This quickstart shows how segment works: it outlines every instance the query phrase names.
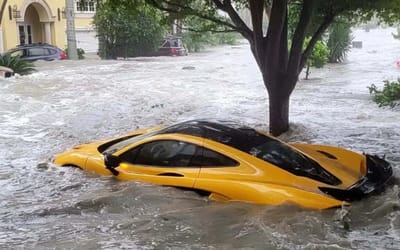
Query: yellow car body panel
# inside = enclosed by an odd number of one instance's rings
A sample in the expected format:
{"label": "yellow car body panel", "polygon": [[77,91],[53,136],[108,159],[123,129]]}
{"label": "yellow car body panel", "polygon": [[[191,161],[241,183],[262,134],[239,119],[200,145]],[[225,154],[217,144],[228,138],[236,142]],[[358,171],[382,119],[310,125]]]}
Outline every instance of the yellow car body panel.
{"label": "yellow car body panel", "polygon": [[[141,146],[161,141],[179,141],[207,149],[229,158],[236,163],[231,166],[192,166],[188,167],[170,166],[143,165],[122,161],[115,168],[118,174],[116,178],[123,180],[131,180],[163,185],[187,188],[209,192],[209,198],[219,201],[242,201],[262,204],[277,205],[287,203],[293,203],[307,208],[318,209],[323,209],[345,205],[349,203],[322,192],[321,188],[337,190],[346,190],[354,185],[367,175],[367,163],[366,156],[349,150],[331,146],[302,144],[294,143],[285,145],[294,150],[298,150],[308,158],[317,162],[332,175],[340,179],[339,183],[334,185],[309,177],[295,174],[258,157],[217,141],[193,135],[178,133],[153,133],[147,137],[133,137],[132,143],[112,153],[114,157],[121,158],[128,152],[133,151]],[[112,176],[111,170],[106,168],[104,155],[100,151],[100,147],[114,141],[151,132],[157,132],[161,127],[138,130],[120,137],[77,146],[54,157],[54,163],[63,166],[72,165],[100,175]]]}
{"label": "yellow car body panel", "polygon": [[123,163],[116,169],[119,171],[119,175],[115,178],[122,180],[133,180],[146,182],[155,184],[178,187],[193,188],[195,182],[198,177],[200,169],[196,169],[176,168],[173,169],[161,167],[158,168],[156,167],[149,169],[149,167],[143,166],[137,166]]}
{"label": "yellow car body panel", "polygon": [[91,144],[83,144],[75,147],[66,151],[55,156],[54,161],[55,165],[67,166],[71,166],[78,167],[84,170],[89,172],[108,176],[112,176],[112,173],[104,167],[104,157],[97,151],[97,147],[103,143],[99,142],[96,142]]}
{"label": "yellow car body panel", "polygon": [[[206,139],[204,145],[226,155],[230,156],[234,159],[241,163],[238,167],[214,168],[210,167],[202,168],[198,179],[194,188],[202,190],[213,190],[213,196],[222,197],[216,200],[229,200],[246,201],[261,204],[266,204],[277,205],[285,203],[294,203],[309,208],[322,209],[349,204],[348,203],[327,197],[320,192],[314,193],[322,183],[306,178],[300,178],[255,157],[224,145],[219,144]],[[308,188],[309,192],[302,191]],[[293,186],[299,187],[300,189],[293,188]],[[223,180],[219,176],[224,176]]]}
{"label": "yellow car body panel", "polygon": [[309,192],[287,186],[283,186],[274,184],[245,181],[239,181],[211,179],[207,179],[199,178],[196,182],[195,188],[202,190],[210,189],[215,191],[209,197],[218,201],[244,201],[252,203],[273,205],[290,204],[295,204],[306,208],[315,209],[325,209],[349,204],[349,203],[337,200],[318,193]]}
{"label": "yellow car body panel", "polygon": [[[365,156],[346,149],[330,146],[323,145],[297,144],[288,144],[300,150],[307,155],[320,163],[327,170],[334,175],[338,177],[342,182],[341,187],[347,187],[353,184],[363,176],[366,174],[366,167]],[[336,159],[331,159],[327,157],[320,153],[321,151],[334,155]]]}

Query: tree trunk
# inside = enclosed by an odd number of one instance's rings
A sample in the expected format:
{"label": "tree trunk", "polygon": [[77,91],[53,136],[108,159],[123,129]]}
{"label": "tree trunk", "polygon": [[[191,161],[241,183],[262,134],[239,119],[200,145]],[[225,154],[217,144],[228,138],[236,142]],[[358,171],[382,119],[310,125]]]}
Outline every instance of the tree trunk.
{"label": "tree trunk", "polygon": [[270,123],[269,125],[270,133],[273,135],[279,135],[285,132],[289,129],[289,96],[283,96],[279,97],[275,95],[270,94],[269,97],[269,119]]}
{"label": "tree trunk", "polygon": [[310,71],[310,65],[311,64],[307,63],[306,74],[305,79],[308,80],[309,78],[308,77],[310,73],[309,69]]}
{"label": "tree trunk", "polygon": [[256,46],[252,46],[253,54],[257,62],[263,62],[263,58],[267,59],[265,64],[259,63],[259,68],[262,73],[264,84],[268,92],[269,100],[269,130],[272,135],[277,136],[285,132],[289,129],[289,104],[290,96],[297,82],[298,76],[296,71],[290,73],[276,69],[277,61],[283,60],[285,65],[285,55],[284,59],[276,57],[273,53],[269,54],[260,52],[257,54],[254,48]]}

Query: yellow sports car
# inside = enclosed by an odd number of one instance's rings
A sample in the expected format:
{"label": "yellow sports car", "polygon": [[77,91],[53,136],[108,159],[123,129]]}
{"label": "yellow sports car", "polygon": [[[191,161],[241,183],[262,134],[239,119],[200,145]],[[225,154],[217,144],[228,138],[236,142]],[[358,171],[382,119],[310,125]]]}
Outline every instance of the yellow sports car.
{"label": "yellow sports car", "polygon": [[277,205],[284,203],[293,203],[307,208],[323,209],[347,205],[352,201],[383,190],[392,176],[392,169],[389,163],[376,156],[361,154],[337,147],[305,144],[287,144],[271,136],[250,128],[233,123],[196,120],[177,124],[167,127],[159,127],[139,130],[121,137],[77,146],[56,156],[54,160],[55,164],[63,166],[72,166],[103,175],[112,175],[121,180],[132,180],[191,189],[207,195],[213,200],[224,201],[243,201],[261,204]]}

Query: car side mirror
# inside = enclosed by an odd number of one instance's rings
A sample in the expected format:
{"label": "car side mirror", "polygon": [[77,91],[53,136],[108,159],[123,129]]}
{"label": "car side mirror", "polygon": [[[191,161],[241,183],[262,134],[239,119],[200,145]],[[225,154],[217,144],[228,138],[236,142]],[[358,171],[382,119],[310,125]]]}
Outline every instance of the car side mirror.
{"label": "car side mirror", "polygon": [[120,173],[114,168],[118,167],[121,162],[120,158],[117,156],[110,154],[105,154],[104,157],[104,162],[106,169],[110,170],[110,172],[114,175],[116,176]]}

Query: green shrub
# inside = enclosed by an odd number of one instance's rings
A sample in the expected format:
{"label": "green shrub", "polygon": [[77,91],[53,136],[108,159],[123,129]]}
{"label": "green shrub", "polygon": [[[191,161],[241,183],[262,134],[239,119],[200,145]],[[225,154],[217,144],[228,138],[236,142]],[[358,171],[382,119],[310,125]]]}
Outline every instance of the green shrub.
{"label": "green shrub", "polygon": [[240,39],[240,34],[235,32],[230,32],[226,33],[218,33],[214,34],[217,42],[217,44],[228,45],[234,45],[238,44],[238,40]]}
{"label": "green shrub", "polygon": [[189,52],[198,52],[210,46],[223,45],[233,45],[237,44],[241,36],[237,33],[214,33],[209,31],[205,32],[185,31],[182,35],[185,46]]}
{"label": "green shrub", "polygon": [[[77,48],[78,59],[80,60],[85,58],[84,53],[85,55],[85,51],[81,48]],[[64,49],[64,53],[68,56],[68,47]]]}
{"label": "green shrub", "polygon": [[10,68],[15,72],[13,73],[17,73],[21,75],[26,75],[31,73],[35,71],[34,66],[32,63],[22,59],[18,56],[14,57],[9,54],[3,54],[5,55],[0,55],[0,66],[2,66]]}
{"label": "green shrub", "polygon": [[329,30],[329,36],[328,40],[327,45],[330,51],[329,56],[329,63],[336,63],[343,62],[347,54],[350,49],[353,38],[351,34],[351,24],[339,20],[338,22],[333,23]]}
{"label": "green shrub", "polygon": [[400,78],[396,81],[390,82],[387,80],[382,82],[384,82],[385,83],[383,89],[381,90],[378,89],[375,84],[370,85],[372,86],[366,87],[368,88],[370,93],[373,97],[373,99],[379,106],[380,107],[385,106],[396,107],[394,106],[400,105]]}
{"label": "green shrub", "polygon": [[[315,45],[310,56],[307,61],[306,68],[306,74],[305,79],[308,79],[308,77],[310,73],[310,67],[321,68],[327,63],[329,54],[329,49],[325,43],[323,41],[319,40]],[[310,38],[307,38],[304,43],[304,49],[309,44]]]}
{"label": "green shrub", "polygon": [[166,27],[162,23],[162,14],[159,10],[155,9],[141,1],[127,1],[123,3],[113,0],[98,1],[94,22],[99,40],[99,56],[103,59],[115,59],[118,57],[127,57],[146,56],[153,55],[160,45]]}
{"label": "green shrub", "polygon": [[322,68],[327,62],[328,61],[329,49],[325,43],[321,41],[318,41],[315,45],[312,51],[311,55],[308,60],[309,65],[318,68]]}
{"label": "green shrub", "polygon": [[185,27],[189,27],[188,29],[184,29],[182,33],[183,40],[185,45],[189,52],[198,52],[202,50],[211,46],[220,45],[232,45],[236,44],[240,38],[240,34],[235,32],[211,32],[213,31],[220,30],[219,26],[212,22],[203,20],[197,17],[186,17],[183,21]]}
{"label": "green shrub", "polygon": [[202,50],[208,46],[206,45],[210,43],[208,37],[210,36],[210,32],[204,32],[200,33],[200,32],[187,31],[182,34],[182,36],[186,49],[190,52],[198,52]]}

